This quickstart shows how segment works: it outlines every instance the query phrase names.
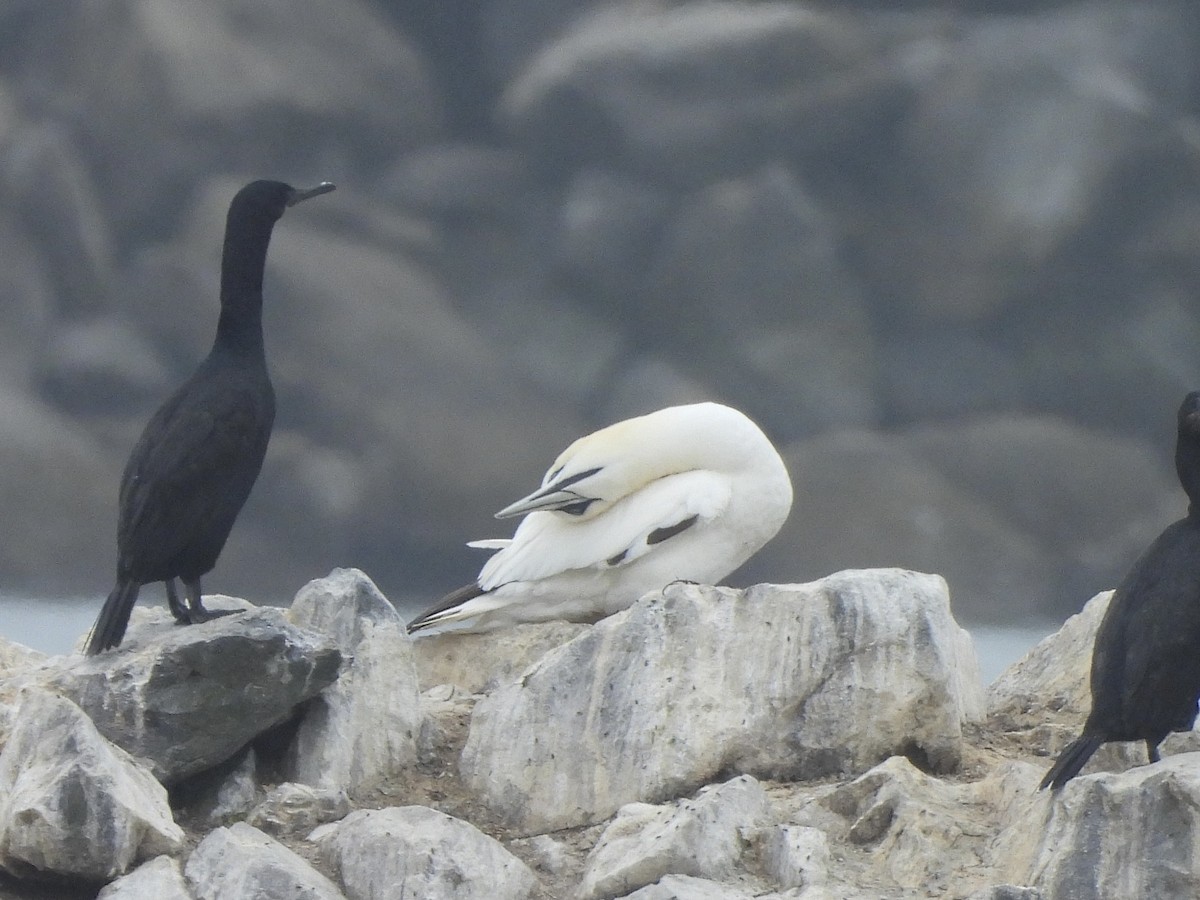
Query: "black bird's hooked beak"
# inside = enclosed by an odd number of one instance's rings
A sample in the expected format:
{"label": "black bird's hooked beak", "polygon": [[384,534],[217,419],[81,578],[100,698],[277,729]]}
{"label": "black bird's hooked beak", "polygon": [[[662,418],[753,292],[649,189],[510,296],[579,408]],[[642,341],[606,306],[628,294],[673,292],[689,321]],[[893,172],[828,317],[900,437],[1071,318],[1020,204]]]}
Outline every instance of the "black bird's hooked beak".
{"label": "black bird's hooked beak", "polygon": [[286,206],[289,208],[305,200],[333,191],[336,185],[331,182],[322,182],[316,186],[308,189],[299,189],[293,188],[286,201]]}

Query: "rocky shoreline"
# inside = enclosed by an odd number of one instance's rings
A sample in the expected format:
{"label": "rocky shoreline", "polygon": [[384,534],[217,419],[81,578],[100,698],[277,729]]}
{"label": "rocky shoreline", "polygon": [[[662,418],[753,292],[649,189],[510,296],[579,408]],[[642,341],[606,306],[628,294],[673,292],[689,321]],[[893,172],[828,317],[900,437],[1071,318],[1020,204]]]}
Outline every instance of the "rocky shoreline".
{"label": "rocky shoreline", "polygon": [[287,611],[214,596],[211,606],[241,611],[202,626],[175,628],[163,610],[139,608],[127,646],[96,658],[42,656],[11,643],[0,654],[0,859],[0,898],[40,898],[49,878],[58,897],[147,898],[567,898],[791,898],[1060,898],[1090,896],[1187,896],[1200,889],[1200,862],[1192,858],[1200,795],[1194,734],[1172,736],[1163,763],[1147,767],[1139,745],[1106,746],[1087,772],[1057,795],[1034,790],[1054,753],[1073,736],[1088,708],[1086,677],[1092,635],[1109,597],[1104,593],[984,690],[969,635],[956,625],[942,578],[896,569],[845,571],[804,585],[758,585],[743,591],[678,583],[595,625],[533,624],[491,634],[409,639],[397,613],[364,573],[341,569],[304,587]]}

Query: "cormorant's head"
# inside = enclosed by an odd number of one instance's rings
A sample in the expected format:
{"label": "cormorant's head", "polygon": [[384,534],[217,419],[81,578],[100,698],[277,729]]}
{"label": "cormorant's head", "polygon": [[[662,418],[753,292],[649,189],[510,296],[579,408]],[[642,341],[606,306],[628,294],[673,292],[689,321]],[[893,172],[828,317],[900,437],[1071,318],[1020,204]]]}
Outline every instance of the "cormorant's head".
{"label": "cormorant's head", "polygon": [[1178,411],[1177,417],[1179,433],[1181,437],[1186,433],[1196,437],[1200,438],[1200,391],[1192,391],[1185,397]]}
{"label": "cormorant's head", "polygon": [[334,190],[335,185],[329,182],[323,182],[312,188],[306,189],[298,189],[282,182],[269,180],[257,180],[246,185],[236,194],[231,203],[229,211],[229,221],[244,220],[266,219],[272,223],[278,220],[286,209],[302,201]]}

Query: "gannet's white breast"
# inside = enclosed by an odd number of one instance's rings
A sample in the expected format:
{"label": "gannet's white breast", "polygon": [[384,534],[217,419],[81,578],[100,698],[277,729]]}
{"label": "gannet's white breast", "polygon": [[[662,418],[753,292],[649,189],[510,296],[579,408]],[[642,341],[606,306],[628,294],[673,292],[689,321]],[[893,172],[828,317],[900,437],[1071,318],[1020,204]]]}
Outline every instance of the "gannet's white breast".
{"label": "gannet's white breast", "polygon": [[741,412],[712,402],[670,408],[617,423],[576,441],[552,465],[539,489],[497,514],[502,517],[525,516],[511,539],[475,542],[471,545],[496,551],[483,567],[475,586],[456,593],[409,624],[410,631],[456,624],[455,630],[484,631],[514,623],[560,619],[590,622],[627,607],[644,594],[678,579],[717,584],[777,534],[791,509],[792,487],[782,459],[761,430]]}

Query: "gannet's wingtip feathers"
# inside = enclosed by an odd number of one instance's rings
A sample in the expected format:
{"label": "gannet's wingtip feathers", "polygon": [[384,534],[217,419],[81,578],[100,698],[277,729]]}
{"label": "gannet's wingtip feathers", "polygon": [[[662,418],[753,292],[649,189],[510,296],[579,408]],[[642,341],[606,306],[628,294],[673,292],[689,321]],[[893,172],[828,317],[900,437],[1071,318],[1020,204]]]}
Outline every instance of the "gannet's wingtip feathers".
{"label": "gannet's wingtip feathers", "polygon": [[433,627],[445,621],[456,619],[455,611],[471,600],[485,593],[478,583],[473,582],[452,592],[444,597],[433,606],[423,612],[407,624],[406,629],[408,634],[412,634],[423,629]]}

